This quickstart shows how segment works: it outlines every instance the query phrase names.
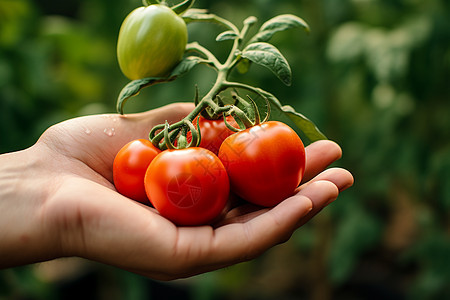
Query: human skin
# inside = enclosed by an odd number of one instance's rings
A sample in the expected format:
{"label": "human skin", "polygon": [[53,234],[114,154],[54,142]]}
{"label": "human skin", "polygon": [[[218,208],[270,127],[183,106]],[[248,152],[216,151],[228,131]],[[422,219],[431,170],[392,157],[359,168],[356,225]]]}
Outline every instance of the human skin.
{"label": "human skin", "polygon": [[0,155],[0,269],[65,257],[76,256],[111,265],[155,279],[166,280],[187,277],[221,268],[255,258],[272,247],[288,240],[293,232],[338,197],[339,193],[353,184],[353,177],[347,170],[339,168],[325,169],[342,156],[340,147],[332,141],[321,141],[313,143],[306,147],[306,166],[303,182],[294,195],[273,208],[262,208],[247,204],[232,207],[221,221],[212,226],[178,227],[158,214],[153,208],[131,200],[117,193],[112,182],[112,166],[115,155],[123,145],[134,139],[147,138],[149,130],[156,124],[178,121],[192,110],[193,103],[175,103],[147,112],[122,116],[114,114],[89,116],[72,119],[55,125],[46,130],[34,145],[24,150]]}

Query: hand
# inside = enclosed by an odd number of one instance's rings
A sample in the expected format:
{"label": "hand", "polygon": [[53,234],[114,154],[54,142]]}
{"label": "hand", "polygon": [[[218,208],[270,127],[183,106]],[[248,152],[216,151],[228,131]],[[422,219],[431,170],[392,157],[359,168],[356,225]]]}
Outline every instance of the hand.
{"label": "hand", "polygon": [[155,124],[178,121],[192,110],[192,104],[178,103],[143,113],[125,116],[111,115],[88,116],[69,120],[51,127],[45,132],[35,145],[23,151],[0,155],[0,255],[0,268],[9,267],[67,256],[77,256],[115,266],[156,279],[166,280],[190,276],[224,267],[254,258],[270,248],[288,239],[296,229],[306,222],[337,197],[339,192],[352,185],[353,177],[348,171],[336,168],[325,170],[328,165],[341,157],[341,150],[338,145],[330,141],[316,142],[307,147],[307,161],[304,181],[295,195],[271,209],[245,205],[233,208],[217,226],[177,227],[161,216],[152,208],[131,200],[117,193],[112,183],[112,162],[117,151],[130,140],[147,137],[148,132]]}

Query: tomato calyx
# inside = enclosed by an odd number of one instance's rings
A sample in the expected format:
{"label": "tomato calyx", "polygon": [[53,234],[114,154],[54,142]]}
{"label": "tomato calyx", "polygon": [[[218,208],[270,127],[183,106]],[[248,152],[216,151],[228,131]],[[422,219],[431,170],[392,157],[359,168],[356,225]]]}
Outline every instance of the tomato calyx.
{"label": "tomato calyx", "polygon": [[[170,125],[167,122],[153,127],[149,134],[149,138],[153,145],[161,150],[172,149],[182,149],[192,147],[198,147],[201,142],[201,133],[198,115],[207,116],[206,119],[213,120],[222,119],[227,129],[233,132],[238,132],[257,125],[261,123],[261,117],[258,107],[254,101],[249,97],[249,101],[242,99],[238,94],[234,93],[232,97],[236,103],[229,105],[221,105],[223,102],[220,96],[216,96],[215,101],[204,99],[199,103],[189,115],[180,121]],[[270,105],[266,98],[267,114],[262,122],[268,121],[270,110]],[[236,122],[236,124],[230,124],[228,117],[231,116]],[[189,133],[191,137],[190,141],[186,138]],[[197,120],[196,124],[193,123],[194,119]]]}

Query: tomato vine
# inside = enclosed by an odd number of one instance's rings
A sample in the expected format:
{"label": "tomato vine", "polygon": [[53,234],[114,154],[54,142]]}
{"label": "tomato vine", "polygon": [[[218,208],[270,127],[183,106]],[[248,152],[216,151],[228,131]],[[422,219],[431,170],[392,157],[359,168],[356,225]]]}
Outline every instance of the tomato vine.
{"label": "tomato vine", "polygon": [[[265,102],[267,114],[263,121],[268,119],[270,110],[276,109],[291,119],[310,141],[326,139],[313,122],[289,106],[283,106],[275,96],[261,88],[238,82],[229,81],[230,72],[237,67],[241,73],[246,73],[252,63],[266,67],[271,71],[287,86],[291,85],[292,77],[292,72],[286,59],[276,47],[268,42],[277,32],[293,28],[302,28],[309,33],[309,26],[303,19],[291,14],[279,15],[263,23],[253,36],[249,36],[251,27],[256,25],[257,18],[252,16],[245,19],[241,29],[229,21],[205,10],[191,8],[195,0],[187,0],[170,8],[182,17],[186,24],[197,22],[205,22],[217,24],[227,29],[216,37],[216,41],[220,42],[229,40],[233,41],[228,57],[223,63],[210,51],[196,42],[188,43],[185,50],[185,56],[177,66],[165,77],[149,77],[133,80],[122,89],[117,101],[117,110],[121,115],[126,101],[140,92],[143,88],[157,84],[172,81],[188,72],[197,65],[202,64],[213,69],[218,73],[214,84],[207,94],[200,99],[197,91],[194,101],[196,105],[193,111],[181,121],[171,125],[167,123],[158,125],[151,129],[149,137],[153,144],[160,149],[184,148],[199,145],[201,138],[198,124],[192,124],[193,120],[200,114],[212,119],[223,118],[225,123],[230,130],[237,131],[259,124],[261,120],[258,105],[247,95],[248,99],[241,98],[236,91],[242,90],[262,98]],[[231,101],[222,99],[221,93],[227,90],[232,90]],[[238,124],[238,128],[228,124],[227,119],[231,114]],[[157,0],[143,0],[144,5],[165,4]],[[188,142],[186,136],[190,132],[193,138]]]}

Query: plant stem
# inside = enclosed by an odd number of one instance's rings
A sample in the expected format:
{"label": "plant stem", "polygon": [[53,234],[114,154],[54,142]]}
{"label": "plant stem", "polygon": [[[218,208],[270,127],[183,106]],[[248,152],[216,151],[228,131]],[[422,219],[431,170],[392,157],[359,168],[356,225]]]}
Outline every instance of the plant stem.
{"label": "plant stem", "polygon": [[236,87],[241,88],[258,93],[253,87],[243,84],[231,82],[227,80],[229,74],[235,65],[240,61],[241,57],[235,54],[241,46],[250,26],[255,23],[256,18],[252,17],[245,20],[244,25],[241,31],[232,23],[217,16],[215,20],[221,23],[235,32],[238,36],[235,40],[228,56],[226,60],[223,64],[207,49],[195,42],[191,43],[186,47],[186,51],[191,51],[196,52],[204,57],[207,61],[209,66],[213,67],[217,72],[217,77],[212,87],[208,92],[198,103],[192,111],[184,118],[180,121],[170,126],[166,125],[163,130],[156,135],[156,131],[162,127],[154,128],[150,134],[150,138],[155,146],[159,146],[162,139],[166,140],[164,145],[170,148],[174,145],[171,144],[169,133],[170,130],[181,130],[178,147],[186,147],[186,135],[188,131],[192,131],[193,137],[196,129],[192,124],[193,120],[206,108],[211,108],[215,116],[223,114],[236,116],[247,127],[254,125],[246,113],[236,106],[231,106],[223,107],[216,103],[214,99],[224,90],[231,87]]}
{"label": "plant stem", "polygon": [[192,42],[187,45],[186,50],[187,51],[192,51],[202,55],[209,61],[216,70],[219,70],[222,66],[222,65],[214,55],[207,49],[196,42]]}

